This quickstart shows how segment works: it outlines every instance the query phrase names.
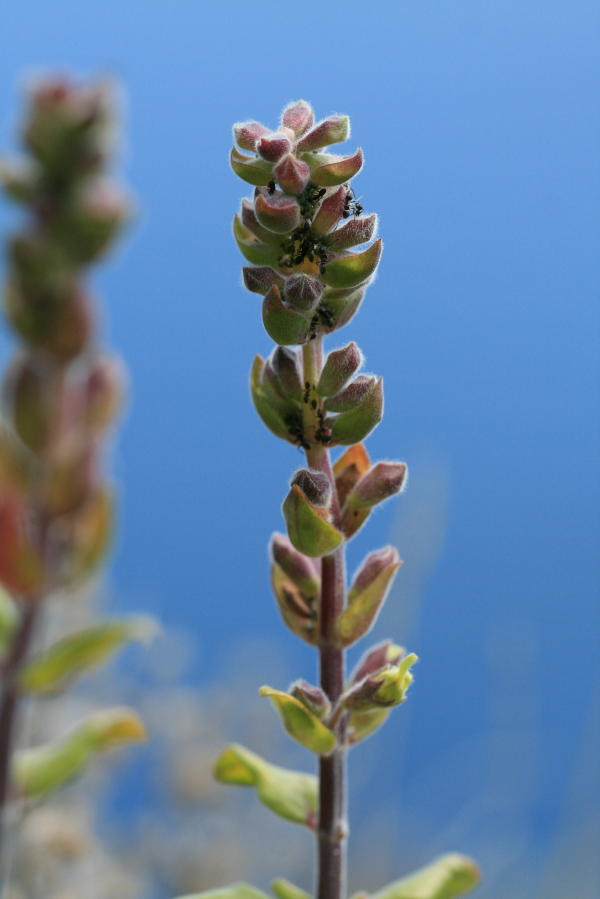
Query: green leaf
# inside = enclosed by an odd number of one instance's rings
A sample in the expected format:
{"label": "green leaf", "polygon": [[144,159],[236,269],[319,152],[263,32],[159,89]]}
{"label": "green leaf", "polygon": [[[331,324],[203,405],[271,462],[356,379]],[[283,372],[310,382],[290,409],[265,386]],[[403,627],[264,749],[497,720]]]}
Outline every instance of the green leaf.
{"label": "green leaf", "polygon": [[43,694],[55,692],[82,672],[99,666],[112,654],[127,642],[136,641],[147,643],[157,634],[157,624],[152,618],[145,616],[133,616],[101,623],[64,637],[44,652],[33,659],[25,668],[20,679],[21,688],[27,691]]}
{"label": "green leaf", "polygon": [[264,186],[268,185],[272,178],[272,164],[256,157],[249,157],[232,147],[230,155],[230,165],[234,172],[245,181],[255,186]]}
{"label": "green leaf", "polygon": [[373,244],[361,253],[351,254],[328,262],[322,277],[324,283],[333,288],[347,288],[356,287],[372,275],[377,267],[382,253],[382,242],[379,237]]}
{"label": "green leaf", "polygon": [[453,899],[473,889],[480,882],[480,872],[474,861],[468,857],[455,853],[449,853],[440,857],[429,865],[406,877],[371,895],[370,899]]}
{"label": "green leaf", "polygon": [[327,520],[325,510],[317,507],[311,503],[298,485],[293,485],[283,505],[283,513],[286,521],[289,538],[296,549],[300,552],[310,557],[322,557],[334,551],[343,542],[343,535]]}
{"label": "green leaf", "polygon": [[238,883],[227,887],[196,894],[192,894],[182,897],[178,899],[270,899],[266,894],[244,883]]}
{"label": "green leaf", "polygon": [[315,776],[283,768],[267,762],[257,755],[239,744],[232,744],[220,755],[215,764],[214,775],[220,782],[227,784],[254,787],[260,801],[272,811],[285,819],[312,827],[316,821],[317,809],[317,781]]}
{"label": "green leaf", "polygon": [[281,718],[286,731],[303,746],[320,755],[327,755],[335,749],[337,741],[334,733],[298,699],[286,693],[264,685],[259,691],[259,695],[269,697]]}
{"label": "green leaf", "polygon": [[81,773],[96,755],[119,745],[146,740],[145,727],[137,713],[128,708],[113,708],[96,712],[90,715],[62,737],[50,743],[16,753],[13,764],[13,778],[21,793],[28,797],[38,797],[52,792]]}
{"label": "green leaf", "polygon": [[17,622],[17,612],[15,604],[6,590],[0,584],[0,653],[3,653],[8,647]]}
{"label": "green leaf", "polygon": [[282,878],[275,881],[270,885],[277,899],[311,899],[308,893],[295,886],[285,879]]}
{"label": "green leaf", "polygon": [[386,598],[393,579],[402,562],[398,562],[387,566],[362,590],[351,589],[348,594],[348,605],[338,618],[337,627],[340,640],[343,646],[349,646],[366,634],[371,629]]}

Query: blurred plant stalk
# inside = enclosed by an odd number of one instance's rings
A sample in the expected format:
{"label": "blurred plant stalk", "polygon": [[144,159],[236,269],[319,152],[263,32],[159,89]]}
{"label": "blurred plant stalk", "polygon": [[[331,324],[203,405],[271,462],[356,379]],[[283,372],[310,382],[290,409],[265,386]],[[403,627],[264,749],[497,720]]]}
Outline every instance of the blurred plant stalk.
{"label": "blurred plant stalk", "polygon": [[[255,787],[259,798],[276,813],[317,831],[316,899],[347,899],[347,835],[346,756],[351,747],[374,732],[386,719],[392,707],[403,704],[413,679],[411,668],[418,658],[388,640],[368,649],[349,678],[345,671],[345,651],[369,632],[382,608],[401,561],[391,545],[368,554],[346,587],[345,547],[381,502],[403,491],[408,472],[404,462],[371,462],[363,441],[383,418],[383,379],[361,372],[362,353],[354,342],[324,354],[323,339],[353,319],[376,272],[382,253],[375,214],[363,215],[363,206],[350,184],[363,166],[362,149],[343,157],[325,149],[350,137],[349,117],[336,114],[315,124],[312,107],[302,99],[287,106],[274,132],[254,120],[236,124],[230,160],[234,172],[254,187],[253,197],[244,199],[232,225],[236,242],[250,265],[242,269],[245,287],[262,296],[262,322],[276,346],[269,358],[255,357],[250,380],[251,397],[262,421],[276,436],[304,450],[307,465],[294,473],[282,509],[288,535],[274,534],[271,545],[273,589],[283,620],[293,632],[318,650],[319,685],[296,681],[285,691],[263,685],[259,694],[270,698],[289,735],[318,756],[318,777],[274,767],[239,745],[229,746],[216,762],[215,774],[222,782]],[[377,899],[405,899],[416,894],[425,899],[450,899],[470,890],[479,880],[475,864],[463,856],[449,853],[421,871],[378,892]],[[265,895],[244,884],[204,895],[260,899]],[[274,881],[273,890],[279,899],[306,899],[306,894],[285,881]],[[330,452],[333,447],[345,448],[332,466]]]}
{"label": "blurred plant stalk", "polygon": [[116,708],[95,712],[62,737],[46,745],[16,753],[19,701],[24,694],[51,695],[68,684],[77,674],[102,662],[119,644],[141,635],[145,628],[141,619],[102,623],[67,637],[32,657],[31,650],[36,623],[47,599],[55,593],[80,589],[100,565],[110,538],[113,496],[103,470],[104,443],[121,405],[124,376],[120,362],[100,351],[94,302],[84,280],[85,270],[103,256],[130,216],[129,202],[106,175],[114,128],[111,94],[106,85],[79,85],[61,77],[41,80],[31,88],[21,136],[28,156],[23,163],[3,164],[0,173],[5,194],[21,206],[25,213],[22,227],[8,241],[8,275],[4,293],[6,316],[19,345],[3,379],[0,427],[0,659],[2,683],[0,706],[0,865],[7,806],[12,802],[45,795],[81,771],[96,753],[118,743],[144,738],[143,724],[132,710]]}

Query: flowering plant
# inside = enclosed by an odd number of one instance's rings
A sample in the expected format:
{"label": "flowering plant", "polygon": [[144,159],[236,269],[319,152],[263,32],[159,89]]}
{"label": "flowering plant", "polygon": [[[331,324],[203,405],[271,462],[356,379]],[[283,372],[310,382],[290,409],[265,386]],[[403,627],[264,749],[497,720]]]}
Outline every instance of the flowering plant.
{"label": "flowering plant", "polygon": [[[282,508],[287,534],[274,534],[271,541],[272,588],[284,623],[298,637],[316,648],[319,658],[319,684],[297,680],[286,690],[263,685],[259,693],[271,700],[288,734],[318,757],[318,776],[285,770],[238,745],[229,746],[216,761],[215,776],[225,783],[254,787],[260,800],[276,813],[315,831],[317,847],[315,894],[316,899],[346,899],[348,827],[345,764],[348,751],[382,725],[392,709],[406,701],[417,656],[388,640],[369,648],[349,677],[345,669],[345,650],[367,635],[381,610],[401,561],[391,545],[367,555],[347,587],[345,569],[345,546],[365,524],[375,506],[403,490],[408,472],[404,462],[371,461],[363,441],[383,417],[383,383],[375,374],[361,373],[362,354],[354,341],[325,353],[324,338],[350,323],[374,277],[383,251],[375,214],[366,214],[350,183],[364,165],[362,149],[343,157],[325,149],[350,137],[349,117],[335,114],[315,124],[312,107],[302,99],[286,107],[275,132],[253,120],[233,125],[234,142],[230,160],[234,172],[255,188],[252,197],[243,199],[233,224],[234,239],[249,264],[242,269],[245,287],[262,296],[262,323],[276,346],[267,360],[257,355],[251,369],[250,390],[256,412],[277,438],[302,449],[307,463],[293,474]],[[449,899],[469,891],[478,881],[478,870],[470,858],[448,853],[427,867],[373,894],[359,893],[354,899]],[[242,883],[202,895],[206,899],[265,899],[265,894]],[[276,880],[272,888],[278,899],[307,899],[307,894],[284,880]],[[341,451],[333,465],[329,454],[340,447]]]}

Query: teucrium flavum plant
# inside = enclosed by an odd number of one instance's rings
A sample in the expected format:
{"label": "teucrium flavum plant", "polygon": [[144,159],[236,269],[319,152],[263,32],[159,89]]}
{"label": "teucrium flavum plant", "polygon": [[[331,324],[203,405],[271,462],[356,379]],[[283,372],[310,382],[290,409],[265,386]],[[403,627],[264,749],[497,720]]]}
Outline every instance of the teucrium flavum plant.
{"label": "teucrium flavum plant", "polygon": [[3,191],[24,209],[24,222],[8,244],[8,271],[4,293],[6,315],[19,345],[3,381],[0,431],[0,840],[7,810],[28,799],[40,799],[80,772],[94,755],[114,745],[144,738],[144,727],[136,713],[124,707],[96,711],[52,743],[15,752],[17,716],[20,700],[27,695],[52,696],[84,671],[99,664],[126,641],[147,637],[153,625],[143,617],[109,620],[68,635],[51,646],[31,652],[35,628],[45,603],[54,594],[81,588],[103,559],[111,531],[112,492],[102,467],[106,437],[120,406],[123,376],[119,362],[100,351],[94,304],[83,277],[86,269],[102,257],[129,217],[129,206],[119,189],[106,178],[114,122],[110,92],[105,85],[81,86],[61,78],[44,79],[31,90],[22,134],[28,157],[24,163],[1,166]]}
{"label": "teucrium flavum plant", "polygon": [[[347,587],[345,571],[345,545],[365,523],[374,507],[402,490],[408,473],[404,462],[371,462],[363,441],[383,417],[383,379],[360,371],[363,356],[354,341],[324,354],[323,338],[344,327],[354,316],[377,269],[382,253],[381,239],[376,239],[377,215],[365,213],[350,184],[364,163],[361,149],[342,157],[324,151],[350,136],[349,118],[337,114],[315,124],[312,108],[303,100],[288,105],[275,132],[254,121],[235,124],[231,164],[235,173],[255,188],[252,197],[243,199],[233,225],[234,236],[249,265],[242,270],[245,287],[262,296],[262,323],[276,345],[268,359],[255,357],[250,376],[250,393],[261,420],[276,436],[305,451],[306,465],[292,476],[282,509],[288,535],[274,534],[271,545],[273,591],[284,622],[294,634],[315,647],[319,656],[319,684],[298,680],[285,690],[263,685],[259,693],[271,700],[288,734],[318,757],[318,777],[276,768],[238,745],[229,746],[216,762],[216,777],[224,782],[255,787],[258,796],[272,811],[315,830],[317,845],[315,899],[346,899],[346,845],[348,833],[345,762],[348,751],[382,725],[392,708],[406,701],[416,656],[387,640],[368,649],[349,677],[345,670],[345,650],[368,634],[383,605],[401,561],[393,546],[369,553]],[[467,858],[450,853],[424,869],[373,894],[373,899],[448,899],[469,891],[478,881],[477,867]],[[265,896],[245,884],[202,895],[235,899]],[[296,899],[307,894],[283,880],[274,882],[273,891],[283,899]],[[329,451],[342,448],[333,465]]]}

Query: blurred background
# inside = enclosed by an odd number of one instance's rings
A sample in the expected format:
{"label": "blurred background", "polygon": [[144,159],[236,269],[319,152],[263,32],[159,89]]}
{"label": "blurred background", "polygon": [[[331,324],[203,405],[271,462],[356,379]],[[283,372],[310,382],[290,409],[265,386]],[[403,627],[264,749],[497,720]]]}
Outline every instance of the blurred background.
{"label": "blurred background", "polygon": [[[77,696],[34,715],[35,729],[51,731],[97,696],[136,701],[144,710],[156,739],[143,751],[131,753],[110,778],[89,779],[28,818],[15,864],[15,898],[160,898],[242,877],[264,887],[278,873],[309,886],[313,840],[256,804],[251,795],[211,784],[210,763],[224,742],[238,739],[280,764],[311,765],[309,758],[289,745],[256,689],[263,681],[284,688],[295,676],[314,677],[314,653],[294,639],[279,620],[268,584],[266,541],[282,524],[279,507],[300,454],[267,434],[251,408],[246,385],[252,355],[269,351],[256,297],[240,288],[240,258],[229,227],[244,186],[227,168],[231,122],[252,117],[274,126],[284,103],[304,96],[320,116],[347,111],[367,162],[355,185],[366,211],[377,211],[386,247],[379,276],[358,316],[329,346],[357,339],[371,368],[386,379],[386,416],[368,444],[372,456],[405,459],[412,473],[407,493],[378,513],[349,549],[351,570],[368,550],[394,541],[405,563],[373,638],[392,636],[422,657],[410,701],[351,756],[353,889],[374,889],[449,848],[473,854],[485,872],[480,898],[550,899],[600,896],[598,618],[598,381],[599,119],[598,102],[600,8],[590,0],[430,0],[389,2],[200,4],[197,0],[12,1],[3,8],[0,38],[0,146],[13,153],[23,85],[45,70],[114,78],[122,88],[124,133],[119,174],[136,198],[138,215],[124,245],[94,279],[103,304],[105,340],[126,359],[132,381],[130,403],[113,455],[122,508],[111,568],[94,596],[55,609],[58,630],[100,605],[112,611],[148,610],[162,621],[166,634],[151,653],[131,649],[112,672],[86,682]],[[2,234],[10,228],[14,211],[0,208]]]}

